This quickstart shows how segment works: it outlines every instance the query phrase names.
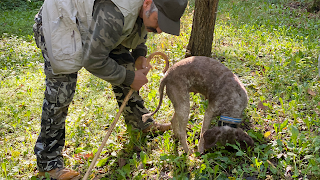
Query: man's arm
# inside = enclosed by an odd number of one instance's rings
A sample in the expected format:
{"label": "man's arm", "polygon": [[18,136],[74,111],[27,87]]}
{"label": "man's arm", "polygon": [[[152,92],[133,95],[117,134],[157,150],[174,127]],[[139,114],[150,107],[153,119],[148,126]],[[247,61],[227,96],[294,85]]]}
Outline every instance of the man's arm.
{"label": "man's arm", "polygon": [[147,63],[146,55],[147,53],[147,48],[145,44],[146,43],[142,43],[136,47],[137,48],[132,51],[132,56],[134,57],[135,61],[135,67],[137,70],[142,69],[149,67],[151,68],[151,65]]}
{"label": "man's arm", "polygon": [[147,45],[146,47],[145,43],[141,43],[141,44],[137,46],[133,51],[132,49],[132,56],[133,56],[135,60],[141,56],[145,57],[147,54]]}
{"label": "man's arm", "polygon": [[119,65],[116,61],[109,57],[109,54],[114,46],[118,41],[122,33],[124,22],[124,18],[122,14],[118,8],[110,1],[96,1],[93,12],[93,18],[89,29],[89,33],[87,37],[86,42],[84,46],[84,60],[83,64],[86,69],[94,75],[109,82],[112,84],[120,85],[119,84],[131,85],[134,79],[135,75],[134,71],[127,71],[124,67]]}

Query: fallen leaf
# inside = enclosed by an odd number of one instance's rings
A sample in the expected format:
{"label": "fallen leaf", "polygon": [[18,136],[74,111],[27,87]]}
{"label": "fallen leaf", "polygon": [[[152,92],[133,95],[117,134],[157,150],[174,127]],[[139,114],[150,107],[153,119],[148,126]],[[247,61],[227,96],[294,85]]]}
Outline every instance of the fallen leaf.
{"label": "fallen leaf", "polygon": [[74,159],[80,161],[82,161],[82,156],[79,152],[79,154],[74,154]]}
{"label": "fallen leaf", "polygon": [[272,132],[268,131],[264,133],[264,137],[266,138],[270,136],[272,134],[270,133]]}
{"label": "fallen leaf", "polygon": [[283,156],[285,155],[283,153],[279,153],[278,155],[277,153],[277,158],[279,159]]}
{"label": "fallen leaf", "polygon": [[90,153],[88,153],[83,155],[84,159],[87,159],[95,157],[94,156],[92,152]]}
{"label": "fallen leaf", "polygon": [[124,167],[122,166],[126,165],[126,160],[124,158],[120,158],[118,161],[119,165],[119,167]]}
{"label": "fallen leaf", "polygon": [[137,168],[139,170],[144,168],[144,167],[143,163],[140,163]]}
{"label": "fallen leaf", "polygon": [[285,172],[285,176],[287,177],[291,177],[292,167],[293,166],[288,165]]}
{"label": "fallen leaf", "polygon": [[309,95],[314,96],[316,95],[316,92],[315,92],[310,89],[307,90],[307,91]]}
{"label": "fallen leaf", "polygon": [[269,109],[268,108],[268,106],[264,106],[263,103],[267,103],[267,101],[262,101],[264,102],[260,101],[258,104],[258,109],[265,110]]}

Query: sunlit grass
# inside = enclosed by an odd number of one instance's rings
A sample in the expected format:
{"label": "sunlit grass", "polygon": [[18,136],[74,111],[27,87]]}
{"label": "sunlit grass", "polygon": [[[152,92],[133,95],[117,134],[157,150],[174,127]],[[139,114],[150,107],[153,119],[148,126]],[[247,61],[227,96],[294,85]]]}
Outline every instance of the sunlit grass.
{"label": "sunlit grass", "polygon": [[[100,157],[96,167],[92,172],[99,179],[212,179],[216,178],[243,179],[247,177],[281,179],[290,178],[318,179],[320,175],[319,167],[320,163],[319,151],[320,141],[319,117],[320,97],[319,77],[317,67],[317,58],[320,52],[319,14],[309,14],[305,8],[309,1],[257,0],[234,1],[230,0],[220,0],[212,52],[212,56],[217,58],[239,76],[248,91],[249,101],[245,114],[246,126],[249,134],[255,141],[255,149],[243,151],[234,146],[236,152],[229,152],[223,147],[219,147],[205,155],[195,153],[188,156],[184,154],[181,148],[172,137],[172,131],[156,136],[150,135],[143,137],[139,134],[130,135],[122,117],[109,139]],[[33,12],[7,11],[1,15],[0,64],[1,79],[0,93],[0,178],[9,179],[27,179],[36,174],[36,161],[32,150],[40,129],[41,108],[45,86],[41,53],[36,47],[32,36]],[[66,124],[66,146],[63,153],[66,166],[85,174],[93,155],[97,150],[118,109],[110,84],[101,80],[83,69],[79,72],[76,93],[70,106]],[[191,30],[193,4],[192,0],[181,22],[181,36],[177,37],[165,34],[156,35],[150,34],[148,42],[148,53],[162,51],[169,55],[171,65],[183,58]],[[191,102],[191,113],[187,131],[189,147],[196,152],[204,112],[207,103],[201,96],[192,94],[190,98]],[[161,71],[164,65],[158,58],[152,62],[154,68],[148,75],[149,83],[142,88],[140,94],[145,100],[145,104],[150,110],[154,110],[158,104],[158,84],[163,75]],[[158,122],[169,122],[174,112],[170,101],[166,96],[160,110],[154,117]],[[301,4],[295,7],[293,3]],[[29,30],[25,30],[28,25]]]}

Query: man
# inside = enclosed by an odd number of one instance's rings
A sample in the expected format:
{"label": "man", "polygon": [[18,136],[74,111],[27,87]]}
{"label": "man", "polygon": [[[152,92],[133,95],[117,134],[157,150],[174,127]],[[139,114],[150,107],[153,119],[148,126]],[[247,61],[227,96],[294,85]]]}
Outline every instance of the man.
{"label": "man", "polygon": [[161,131],[165,131],[171,128],[171,123],[160,124],[149,118],[147,122],[142,121],[142,115],[149,112],[144,106],[143,101],[137,91],[148,82],[146,76],[151,66],[147,64],[146,59],[147,49],[145,45],[147,32],[161,33],[163,31],[170,34],[179,35],[181,17],[187,4],[187,0],[59,0],[46,0],[35,18],[34,32],[37,45],[42,51],[44,59],[44,69],[46,76],[46,87],[41,120],[41,131],[34,149],[37,159],[37,164],[40,176],[44,176],[47,171],[54,179],[78,179],[80,176],[78,172],[65,168],[63,164],[62,150],[65,142],[65,122],[69,105],[73,98],[76,86],[77,76],[77,71],[84,67],[94,75],[111,83],[119,105],[121,105],[130,88],[136,90],[130,99],[123,113],[127,125],[145,132],[155,129]]}

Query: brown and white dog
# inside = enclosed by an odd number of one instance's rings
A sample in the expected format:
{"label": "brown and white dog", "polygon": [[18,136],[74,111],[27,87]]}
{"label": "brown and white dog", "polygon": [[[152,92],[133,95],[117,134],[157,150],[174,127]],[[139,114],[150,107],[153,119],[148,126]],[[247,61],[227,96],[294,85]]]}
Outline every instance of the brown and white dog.
{"label": "brown and white dog", "polygon": [[[205,148],[211,148],[218,142],[224,144],[227,142],[234,143],[234,140],[243,141],[249,146],[253,146],[253,140],[242,129],[236,127],[241,122],[241,116],[247,105],[248,100],[247,93],[243,85],[239,80],[237,76],[232,73],[228,68],[217,60],[211,58],[199,56],[194,56],[182,60],[171,66],[161,81],[159,89],[160,97],[159,105],[153,113],[145,114],[143,117],[144,120],[152,116],[159,110],[162,103],[164,86],[166,88],[166,92],[174,107],[175,112],[171,121],[174,134],[180,141],[185,152],[188,154],[189,150],[186,139],[186,127],[188,123],[190,109],[189,92],[201,93],[203,95],[208,99],[208,106],[205,113],[198,146],[198,150],[200,153],[204,152]],[[236,128],[223,126],[215,127],[208,131],[212,118],[217,116],[221,116],[219,124],[223,125],[225,124],[235,126]]]}

